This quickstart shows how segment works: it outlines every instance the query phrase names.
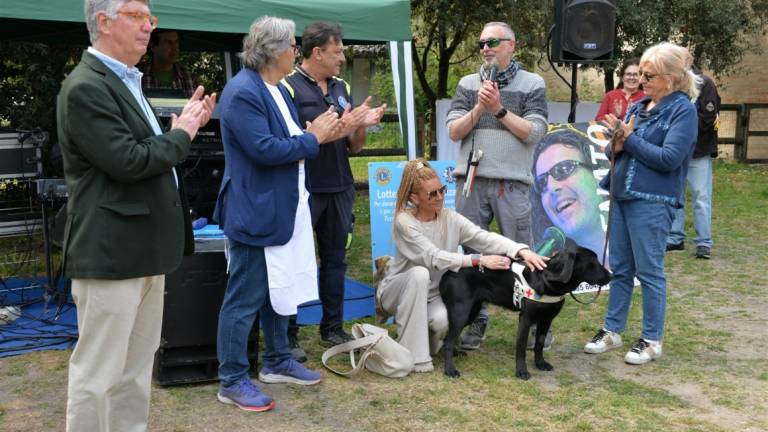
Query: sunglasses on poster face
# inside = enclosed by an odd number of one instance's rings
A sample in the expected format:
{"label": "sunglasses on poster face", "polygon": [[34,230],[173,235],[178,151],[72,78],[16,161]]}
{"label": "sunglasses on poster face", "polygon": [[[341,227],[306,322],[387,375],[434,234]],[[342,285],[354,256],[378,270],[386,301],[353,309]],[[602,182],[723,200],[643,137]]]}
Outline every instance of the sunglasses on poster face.
{"label": "sunglasses on poster face", "polygon": [[427,196],[430,201],[436,200],[438,197],[438,193],[441,197],[445,196],[445,194],[447,190],[447,186],[444,185],[439,188],[435,190],[427,192],[426,191]]}
{"label": "sunglasses on poster face", "polygon": [[576,169],[580,166],[591,169],[591,166],[583,162],[576,160],[563,160],[551,167],[548,171],[536,176],[534,182],[534,188],[537,193],[541,193],[547,186],[548,182],[548,177],[551,176],[558,181],[562,181],[572,176]]}
{"label": "sunglasses on poster face", "polygon": [[490,48],[494,48],[498,47],[501,43],[503,41],[509,41],[512,39],[508,38],[491,38],[483,40],[482,39],[478,41],[478,46],[481,51],[486,45]]}

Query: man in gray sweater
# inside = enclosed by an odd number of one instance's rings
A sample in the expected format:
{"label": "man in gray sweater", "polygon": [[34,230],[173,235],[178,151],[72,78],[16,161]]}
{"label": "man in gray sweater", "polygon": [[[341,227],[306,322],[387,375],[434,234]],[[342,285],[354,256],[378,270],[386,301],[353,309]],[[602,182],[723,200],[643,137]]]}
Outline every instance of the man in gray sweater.
{"label": "man in gray sweater", "polygon": [[[522,70],[521,65],[512,58],[515,48],[515,34],[509,26],[502,22],[489,22],[483,27],[478,44],[484,62],[477,73],[464,76],[458,84],[447,119],[450,138],[461,143],[455,174],[457,178],[457,194],[456,205],[458,212],[483,229],[487,231],[494,218],[503,235],[519,243],[531,244],[529,188],[532,182],[531,165],[533,147],[547,132],[547,106],[544,80],[538,75]],[[467,349],[477,349],[484,338],[488,322],[488,314],[485,305],[462,339],[460,346]],[[471,192],[466,197],[463,192],[470,152],[476,155],[482,151]]]}

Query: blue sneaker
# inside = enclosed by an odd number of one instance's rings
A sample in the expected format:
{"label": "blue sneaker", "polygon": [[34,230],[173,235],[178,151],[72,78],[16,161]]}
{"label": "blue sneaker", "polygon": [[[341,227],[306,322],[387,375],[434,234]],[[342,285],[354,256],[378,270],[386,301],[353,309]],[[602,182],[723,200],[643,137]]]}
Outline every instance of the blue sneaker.
{"label": "blue sneaker", "polygon": [[233,404],[246,411],[254,411],[258,412],[271,410],[276,406],[275,402],[270,396],[263,394],[257,386],[251,382],[250,378],[247,377],[230,386],[221,385],[217,397],[220,402],[227,404]]}
{"label": "blue sneaker", "polygon": [[290,383],[304,385],[312,385],[318,383],[321,378],[320,373],[307,369],[300,363],[296,361],[293,357],[290,357],[274,367],[263,366],[259,373],[258,377],[261,382],[268,383]]}

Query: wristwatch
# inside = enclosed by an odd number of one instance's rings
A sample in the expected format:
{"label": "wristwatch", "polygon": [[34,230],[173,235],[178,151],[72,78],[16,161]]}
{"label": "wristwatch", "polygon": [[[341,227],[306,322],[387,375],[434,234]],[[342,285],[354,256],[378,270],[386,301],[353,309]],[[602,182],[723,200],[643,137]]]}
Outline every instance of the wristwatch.
{"label": "wristwatch", "polygon": [[502,107],[495,115],[496,118],[500,119],[507,115],[507,111],[508,112],[506,108]]}
{"label": "wristwatch", "polygon": [[473,267],[479,268],[480,264],[480,259],[481,255],[479,254],[472,254],[470,255],[471,261],[471,263]]}

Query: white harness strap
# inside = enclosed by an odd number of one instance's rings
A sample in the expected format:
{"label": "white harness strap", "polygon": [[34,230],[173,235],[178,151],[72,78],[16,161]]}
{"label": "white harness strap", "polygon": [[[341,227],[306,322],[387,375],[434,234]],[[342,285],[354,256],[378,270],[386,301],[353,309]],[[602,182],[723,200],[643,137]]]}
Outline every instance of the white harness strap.
{"label": "white harness strap", "polygon": [[511,270],[517,275],[515,282],[514,296],[513,299],[515,305],[519,308],[521,307],[522,299],[525,298],[538,302],[545,303],[556,303],[562,301],[565,296],[557,296],[540,295],[529,285],[527,280],[523,276],[524,265],[513,261]]}

